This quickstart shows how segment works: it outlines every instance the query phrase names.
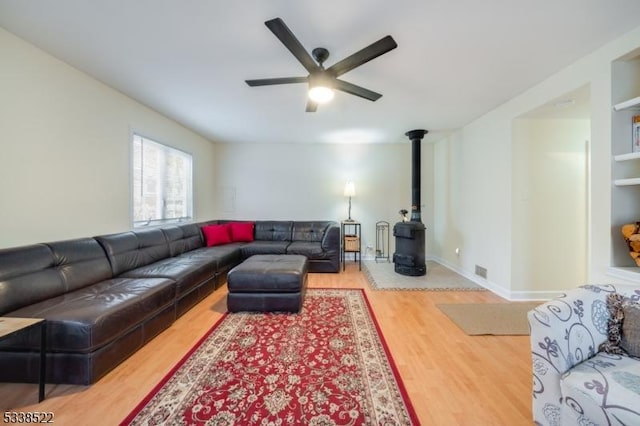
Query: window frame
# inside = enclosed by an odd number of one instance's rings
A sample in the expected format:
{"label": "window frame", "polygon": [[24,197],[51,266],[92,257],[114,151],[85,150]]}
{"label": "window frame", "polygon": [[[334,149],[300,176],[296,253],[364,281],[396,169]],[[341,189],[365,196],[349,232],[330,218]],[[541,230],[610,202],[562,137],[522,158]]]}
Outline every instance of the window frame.
{"label": "window frame", "polygon": [[[130,165],[129,170],[130,180],[129,184],[130,198],[130,221],[132,229],[136,229],[158,227],[168,224],[181,223],[188,223],[193,221],[194,213],[194,203],[193,199],[194,185],[194,157],[192,153],[176,147],[159,140],[158,138],[150,137],[143,133],[135,130],[131,130],[130,135]],[[145,187],[143,182],[140,188],[136,188],[136,165],[135,150],[136,138],[140,138],[141,142],[147,141],[161,148],[164,156],[168,153],[173,153],[183,156],[189,160],[189,170],[187,171],[186,182],[187,191],[186,198],[186,215],[174,218],[155,218],[148,220],[136,220],[135,216],[136,206],[135,195],[136,189],[141,190]],[[163,186],[163,191],[166,191],[167,186]]]}

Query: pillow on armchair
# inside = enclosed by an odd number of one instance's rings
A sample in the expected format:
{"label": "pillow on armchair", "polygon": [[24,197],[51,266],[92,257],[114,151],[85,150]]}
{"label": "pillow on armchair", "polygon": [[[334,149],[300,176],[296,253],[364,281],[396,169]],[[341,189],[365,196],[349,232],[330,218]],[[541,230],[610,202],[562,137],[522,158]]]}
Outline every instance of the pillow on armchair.
{"label": "pillow on armchair", "polygon": [[622,296],[621,294],[615,293],[607,295],[607,308],[611,316],[608,321],[607,328],[608,340],[600,345],[600,350],[608,353],[619,354],[626,354],[636,357],[640,357],[640,304]]}

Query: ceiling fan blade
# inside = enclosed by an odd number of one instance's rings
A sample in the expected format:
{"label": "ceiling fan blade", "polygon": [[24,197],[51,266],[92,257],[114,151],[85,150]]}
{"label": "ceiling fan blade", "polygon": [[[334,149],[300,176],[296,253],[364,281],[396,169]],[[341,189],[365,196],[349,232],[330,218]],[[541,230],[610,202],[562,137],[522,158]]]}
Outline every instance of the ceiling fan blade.
{"label": "ceiling fan blade", "polygon": [[327,71],[334,73],[334,75],[339,76],[393,49],[397,47],[395,40],[391,36],[387,36],[353,54],[331,66]]}
{"label": "ceiling fan blade", "polygon": [[309,99],[308,99],[305,112],[316,112],[317,108],[318,108],[318,104]]}
{"label": "ceiling fan blade", "polygon": [[256,86],[275,85],[283,84],[302,83],[308,83],[308,77],[286,77],[284,78],[268,78],[264,79],[244,80],[248,85],[252,87]]}
{"label": "ceiling fan blade", "polygon": [[334,88],[341,91],[373,101],[378,100],[382,95],[367,89],[339,79],[335,79]]}
{"label": "ceiling fan blade", "polygon": [[272,32],[298,60],[305,68],[310,73],[317,70],[318,66],[314,60],[286,25],[279,17],[265,22],[265,24]]}

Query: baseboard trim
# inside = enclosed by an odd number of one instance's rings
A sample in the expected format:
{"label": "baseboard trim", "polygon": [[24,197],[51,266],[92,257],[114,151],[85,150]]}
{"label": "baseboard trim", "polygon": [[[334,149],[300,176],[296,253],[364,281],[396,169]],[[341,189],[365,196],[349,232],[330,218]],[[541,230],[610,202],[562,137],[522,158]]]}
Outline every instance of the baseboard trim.
{"label": "baseboard trim", "polygon": [[545,301],[553,299],[562,296],[566,294],[566,290],[564,291],[516,291],[510,292],[511,296],[510,300],[517,301]]}
{"label": "baseboard trim", "polygon": [[437,256],[429,255],[426,259],[434,261],[442,265],[492,292],[497,295],[509,301],[527,301],[548,300],[565,294],[561,291],[510,291],[488,280],[463,270],[457,266]]}

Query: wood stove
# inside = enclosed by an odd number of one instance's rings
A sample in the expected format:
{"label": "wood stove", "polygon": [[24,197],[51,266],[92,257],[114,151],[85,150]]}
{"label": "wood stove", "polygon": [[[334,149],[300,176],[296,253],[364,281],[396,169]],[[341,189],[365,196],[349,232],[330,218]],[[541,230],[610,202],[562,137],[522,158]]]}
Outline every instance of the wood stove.
{"label": "wood stove", "polygon": [[421,204],[420,200],[421,178],[421,172],[420,168],[421,158],[420,144],[422,139],[427,132],[426,130],[412,130],[405,134],[410,140],[412,144],[412,156],[411,160],[412,168],[412,199],[411,216],[409,222],[399,222],[394,225],[393,232],[396,244],[395,251],[393,255],[394,269],[396,273],[409,276],[421,276],[426,274],[425,245],[425,227],[421,220]]}

